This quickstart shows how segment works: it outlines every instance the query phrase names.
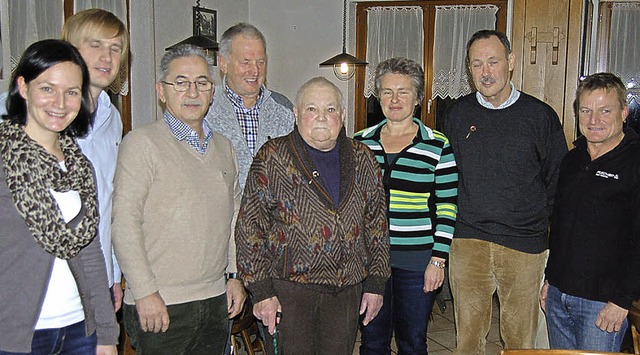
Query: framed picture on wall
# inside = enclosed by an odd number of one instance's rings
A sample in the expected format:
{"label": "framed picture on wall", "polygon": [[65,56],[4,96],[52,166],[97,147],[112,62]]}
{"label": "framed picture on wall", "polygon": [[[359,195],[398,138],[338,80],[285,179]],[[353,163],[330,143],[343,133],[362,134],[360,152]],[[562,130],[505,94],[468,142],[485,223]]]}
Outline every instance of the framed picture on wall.
{"label": "framed picture on wall", "polygon": [[[213,39],[217,41],[217,12],[218,11],[195,6],[193,8],[193,35],[200,35],[209,36]],[[197,17],[200,16],[200,19]]]}

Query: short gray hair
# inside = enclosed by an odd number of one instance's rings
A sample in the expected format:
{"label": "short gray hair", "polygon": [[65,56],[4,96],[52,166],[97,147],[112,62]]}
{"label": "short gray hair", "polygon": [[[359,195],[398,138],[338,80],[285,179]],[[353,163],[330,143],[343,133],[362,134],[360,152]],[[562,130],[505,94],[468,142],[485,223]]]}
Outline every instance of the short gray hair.
{"label": "short gray hair", "polygon": [[494,36],[500,41],[503,46],[505,50],[505,56],[508,57],[512,52],[511,45],[509,40],[505,33],[495,30],[479,30],[473,34],[467,43],[466,48],[466,60],[469,65],[469,54],[472,44],[481,39],[488,39]]}
{"label": "short gray hair", "polygon": [[165,80],[168,72],[170,63],[174,60],[180,58],[194,56],[200,57],[206,61],[209,71],[209,75],[212,81],[214,72],[213,65],[213,59],[207,55],[200,47],[194,45],[188,44],[183,44],[178,46],[173,47],[167,51],[164,55],[161,60],[159,69],[158,74],[159,80]]}
{"label": "short gray hair", "polygon": [[241,35],[254,39],[259,39],[262,43],[266,54],[267,47],[265,38],[263,34],[254,26],[248,23],[242,22],[227,29],[223,34],[220,41],[219,48],[219,55],[228,60],[232,50],[232,41],[236,36]]}
{"label": "short gray hair", "polygon": [[329,87],[333,89],[337,95],[339,99],[340,109],[344,110],[345,106],[344,99],[343,95],[341,91],[335,84],[324,77],[319,76],[311,79],[306,82],[301,86],[297,92],[295,102],[296,107],[299,109],[301,104],[302,97],[309,87],[318,85],[320,86],[324,85]]}
{"label": "short gray hair", "polygon": [[396,74],[405,75],[409,77],[416,91],[417,97],[417,101],[420,105],[424,97],[424,84],[425,86],[424,72],[421,66],[416,62],[410,59],[398,57],[399,58],[391,58],[379,63],[376,67],[375,72],[375,94],[379,99],[381,88],[381,81],[383,76],[387,74]]}

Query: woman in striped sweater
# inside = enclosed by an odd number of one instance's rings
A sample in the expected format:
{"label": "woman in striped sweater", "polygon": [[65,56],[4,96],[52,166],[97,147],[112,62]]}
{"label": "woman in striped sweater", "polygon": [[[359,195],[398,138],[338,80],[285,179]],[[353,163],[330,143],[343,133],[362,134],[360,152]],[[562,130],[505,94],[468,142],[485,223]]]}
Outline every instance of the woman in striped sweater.
{"label": "woman in striped sweater", "polygon": [[437,291],[444,281],[444,269],[453,235],[457,209],[457,170],[454,157],[447,138],[441,133],[426,127],[413,113],[424,97],[424,73],[420,65],[411,60],[403,58],[393,58],[378,64],[375,74],[376,93],[386,119],[378,124],[357,133],[354,138],[368,145],[381,167],[386,191],[391,243],[391,257],[392,275],[386,287],[383,306],[377,317],[366,326],[361,326],[362,337],[361,354],[390,354],[390,344],[394,329],[399,353],[416,354],[427,354],[426,336],[428,321]]}

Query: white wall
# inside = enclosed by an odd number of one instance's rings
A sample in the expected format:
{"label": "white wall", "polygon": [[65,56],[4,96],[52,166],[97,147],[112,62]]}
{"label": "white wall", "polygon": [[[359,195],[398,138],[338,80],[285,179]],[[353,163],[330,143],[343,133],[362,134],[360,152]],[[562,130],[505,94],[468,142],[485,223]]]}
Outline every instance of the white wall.
{"label": "white wall", "polygon": [[[217,10],[218,26],[218,41],[223,31],[237,22],[247,21],[253,24],[263,32],[267,40],[268,64],[267,84],[270,88],[283,94],[293,100],[299,86],[312,77],[322,75],[337,84],[343,91],[348,104],[352,101],[353,81],[341,82],[334,76],[331,68],[327,67],[319,68],[319,63],[341,52],[342,48],[342,1],[333,0],[302,1],[294,0],[201,0],[201,6]],[[162,114],[155,92],[155,72],[165,48],[191,35],[192,27],[192,4],[185,1],[157,0],[137,0],[131,2],[132,58],[132,119],[134,128],[152,122]],[[348,129],[352,132],[352,123],[348,123]]]}
{"label": "white wall", "polygon": [[156,106],[157,100],[154,86],[156,65],[154,56],[155,50],[154,5],[152,0],[141,0],[130,2],[130,28],[131,38],[130,42],[131,60],[131,84],[130,82],[131,104],[132,129],[154,121],[156,117]]}
{"label": "white wall", "polygon": [[[155,0],[155,11],[156,57],[158,62],[165,53],[165,48],[185,39],[193,34],[193,21],[192,8],[195,4],[195,1],[183,0],[179,1],[165,0]],[[200,5],[205,8],[217,11],[217,18],[218,22],[217,27],[218,32],[217,38],[218,42],[222,33],[229,27],[238,22],[247,21],[249,9],[247,0],[201,0]]]}
{"label": "white wall", "polygon": [[[343,5],[341,0],[330,0],[303,1],[295,0],[250,0],[249,13],[249,21],[261,30],[267,39],[268,51],[268,87],[285,95],[293,101],[297,90],[305,81],[316,76],[324,76],[336,84],[342,90],[347,102],[349,117],[347,121],[347,129],[350,134],[353,130],[353,121],[350,106],[352,106],[353,79],[347,82],[340,81],[334,76],[332,67],[324,67],[320,68],[318,64],[342,52],[342,17]],[[352,54],[356,52],[350,48],[348,39],[347,51]]]}
{"label": "white wall", "polygon": [[[155,91],[156,73],[160,60],[165,52],[165,48],[174,44],[192,35],[193,30],[192,11],[195,1],[151,0],[136,0],[130,2],[131,29],[132,37],[131,41],[132,63],[131,69],[132,121],[133,128],[147,124],[161,117],[162,111]],[[248,0],[201,0],[201,7],[217,10],[218,27],[218,40],[225,29],[238,22],[248,20]]]}

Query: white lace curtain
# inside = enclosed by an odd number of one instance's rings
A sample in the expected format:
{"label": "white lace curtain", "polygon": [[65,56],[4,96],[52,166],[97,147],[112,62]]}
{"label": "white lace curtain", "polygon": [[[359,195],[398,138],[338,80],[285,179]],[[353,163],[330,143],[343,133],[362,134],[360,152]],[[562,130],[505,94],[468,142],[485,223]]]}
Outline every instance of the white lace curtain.
{"label": "white lace curtain", "polygon": [[25,49],[32,43],[42,39],[59,38],[63,22],[63,0],[32,1],[14,0],[8,2],[9,7],[8,11],[9,15],[11,66],[11,72],[15,69]]}
{"label": "white lace curtain", "polygon": [[624,82],[630,86],[629,95],[629,100],[633,99],[637,102],[640,102],[640,44],[640,28],[638,25],[640,22],[640,3],[612,3],[611,26],[609,42],[608,70],[621,77]]}
{"label": "white lace curtain", "polygon": [[421,7],[415,6],[405,6],[401,7],[372,7],[367,10],[367,42],[366,59],[368,63],[365,82],[364,93],[365,97],[370,97],[374,92],[375,87],[374,74],[376,66],[382,61],[395,57],[405,57],[423,65],[424,42],[423,11]]}
{"label": "white lace curtain", "polygon": [[[94,8],[100,8],[111,12],[117,16],[126,26],[127,24],[127,13],[126,0],[75,0],[74,13],[87,9]],[[128,63],[123,63],[120,71],[118,77],[108,88],[112,93],[123,95],[127,95],[129,90],[128,81]]]}
{"label": "white lace curtain", "polygon": [[471,92],[466,69],[466,43],[475,32],[482,29],[495,29],[497,8],[495,5],[456,5],[454,6],[436,6],[433,57],[434,78],[432,85],[432,98],[438,97],[442,98],[449,97],[454,99],[467,94]]}

